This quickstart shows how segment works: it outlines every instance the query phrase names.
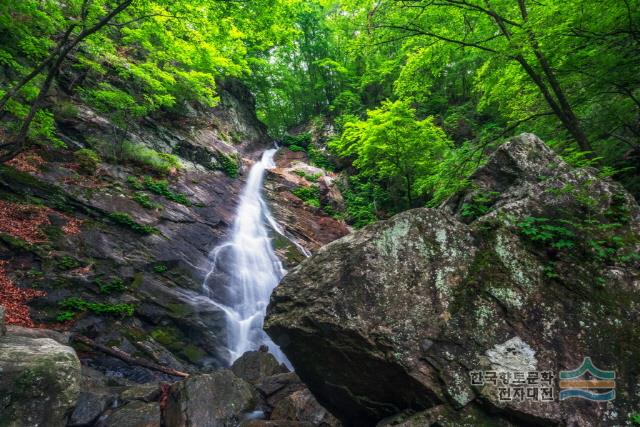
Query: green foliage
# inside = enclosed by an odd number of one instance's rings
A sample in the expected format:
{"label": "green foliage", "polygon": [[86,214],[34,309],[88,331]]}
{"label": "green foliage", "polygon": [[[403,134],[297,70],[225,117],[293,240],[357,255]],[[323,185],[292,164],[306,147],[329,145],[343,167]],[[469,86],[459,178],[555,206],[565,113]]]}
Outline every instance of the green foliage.
{"label": "green foliage", "polygon": [[143,192],[136,192],[132,198],[135,201],[142,206],[149,209],[158,209],[162,207],[161,205],[153,201],[149,196],[149,195]]}
{"label": "green foliage", "polygon": [[335,166],[325,151],[318,148],[312,144],[307,147],[307,154],[309,158],[311,164],[315,166],[323,169],[329,171],[335,170]]}
{"label": "green foliage", "polygon": [[236,178],[239,173],[239,169],[238,160],[233,156],[226,154],[222,153],[218,155],[217,159],[220,164],[220,169],[226,173],[229,177]]}
{"label": "green foliage", "polygon": [[[293,151],[304,151],[305,148],[308,147],[311,142],[312,136],[309,132],[305,132],[297,135],[284,135],[282,138],[282,144],[287,147],[288,147]],[[293,150],[292,146],[299,148],[297,149]]]}
{"label": "green foliage", "polygon": [[389,195],[377,185],[369,180],[359,176],[350,177],[348,186],[340,185],[340,188],[343,195],[346,207],[346,221],[351,224],[356,228],[360,228],[378,219],[377,204],[385,204]]}
{"label": "green foliage", "polygon": [[90,174],[94,173],[100,164],[101,160],[100,156],[93,150],[87,148],[83,148],[78,150],[74,152],[74,156],[80,167],[83,172]]}
{"label": "green foliage", "polygon": [[319,187],[316,185],[309,186],[298,187],[292,190],[292,193],[297,197],[301,199],[304,203],[308,205],[316,208],[320,208],[320,196]]}
{"label": "green foliage", "polygon": [[322,177],[322,173],[310,174],[307,173],[301,170],[295,170],[294,173],[299,176],[304,178],[308,181],[313,182],[317,182],[320,177]]}
{"label": "green foliage", "polygon": [[291,145],[288,147],[290,151],[297,152],[304,152],[306,151],[305,148],[297,145]]}
{"label": "green foliage", "polygon": [[181,357],[192,363],[198,363],[205,355],[204,351],[192,344],[187,344],[188,340],[180,330],[172,326],[168,326],[154,329],[150,335],[155,341],[164,346]]}
{"label": "green foliage", "polygon": [[70,313],[76,313],[89,311],[99,315],[108,315],[131,316],[134,314],[135,308],[134,304],[126,304],[122,303],[114,304],[89,302],[77,297],[70,297],[59,302],[58,304],[62,309],[67,309],[58,315],[58,320],[62,321],[71,318]]}
{"label": "green foliage", "polygon": [[131,143],[125,140],[122,145],[121,159],[145,167],[154,172],[161,174],[167,174],[173,171],[179,170],[182,166],[177,156],[165,153],[160,153],[143,145]]}
{"label": "green foliage", "polygon": [[[85,1],[81,0],[22,0],[0,4],[0,62],[5,77],[0,84],[0,95],[8,91],[53,53],[64,34],[68,35],[68,45],[77,45],[71,54],[61,57],[60,68],[74,71],[74,75],[82,78],[63,79],[65,92],[75,92],[113,123],[116,136],[120,139],[134,121],[159,110],[181,113],[188,102],[213,106],[219,101],[216,79],[248,76],[256,57],[291,41],[295,32],[291,27],[292,11],[300,2],[287,0],[244,2],[196,2],[181,0],[168,2],[159,0],[135,1],[113,16],[109,25],[93,28],[119,4],[104,0]],[[44,66],[10,101],[5,108],[11,114],[2,123],[2,129],[13,135],[19,128],[31,104],[37,97],[49,67]],[[38,110],[29,132],[31,142],[52,142],[59,145],[53,115],[48,110]],[[65,108],[52,108],[59,118],[69,118],[71,110]]]}
{"label": "green foliage", "polygon": [[57,268],[61,270],[66,271],[78,268],[82,265],[81,262],[70,256],[66,255],[59,258],[56,263]]}
{"label": "green foliage", "polygon": [[[168,181],[157,179],[147,176],[140,178],[132,176],[128,176],[127,179],[128,184],[135,190],[146,190],[164,197],[166,199],[187,206],[192,206],[192,202],[183,194],[170,190]],[[134,199],[144,207],[155,208],[159,207],[144,193],[136,193]]]}
{"label": "green foliage", "polygon": [[165,180],[160,180],[154,179],[146,175],[143,180],[144,188],[154,193],[162,196],[171,201],[187,206],[191,206],[192,204],[190,200],[183,194],[172,191],[169,187],[169,183]]}
{"label": "green foliage", "polygon": [[483,192],[474,193],[471,201],[463,204],[461,208],[461,215],[472,220],[480,217],[490,212],[491,206],[496,200],[500,193],[496,192]]}
{"label": "green foliage", "polygon": [[75,312],[66,310],[61,312],[56,316],[56,320],[60,322],[65,322],[71,320],[75,317]]}
{"label": "green foliage", "polygon": [[629,414],[629,416],[630,420],[632,424],[632,425],[636,425],[640,426],[640,413],[636,412]]}
{"label": "green foliage", "polygon": [[547,218],[533,217],[527,217],[517,224],[522,234],[532,241],[546,244],[553,248],[560,250],[573,248],[575,244],[574,240],[576,235],[572,230],[567,227],[571,224],[564,220],[559,220],[555,221]]}
{"label": "green foliage", "polygon": [[402,195],[405,207],[413,207],[416,200],[425,198],[430,190],[428,178],[451,145],[445,134],[434,122],[433,118],[429,117],[417,121],[415,109],[411,108],[408,103],[400,101],[393,102],[385,101],[381,108],[368,111],[366,120],[347,123],[341,138],[331,141],[330,146],[338,155],[353,158],[353,164],[360,173],[380,183],[393,195]]}
{"label": "green foliage", "polygon": [[109,219],[122,226],[126,227],[139,234],[144,235],[148,235],[158,233],[158,231],[155,227],[148,225],[143,225],[136,222],[126,213],[122,212],[113,212],[108,215]]}
{"label": "green foliage", "polygon": [[162,264],[158,264],[154,266],[153,267],[154,272],[159,273],[167,272],[168,268],[166,265]]}
{"label": "green foliage", "polygon": [[[624,222],[612,222],[605,218],[598,218],[588,215],[580,218],[572,217],[551,219],[542,217],[527,217],[517,223],[517,227],[522,235],[535,244],[543,248],[551,248],[569,255],[577,255],[582,262],[592,261],[601,266],[619,263],[630,263],[640,261],[640,255],[634,250],[639,237],[621,232]],[[546,272],[548,277],[552,277]]]}
{"label": "green foliage", "polygon": [[136,190],[143,190],[145,189],[144,182],[139,179],[136,177],[132,176],[128,176],[127,178],[127,182],[128,182],[130,186]]}
{"label": "green foliage", "polygon": [[123,280],[119,278],[114,278],[109,281],[105,283],[101,280],[97,279],[94,281],[99,288],[99,292],[102,294],[107,294],[118,293],[123,292],[126,288]]}

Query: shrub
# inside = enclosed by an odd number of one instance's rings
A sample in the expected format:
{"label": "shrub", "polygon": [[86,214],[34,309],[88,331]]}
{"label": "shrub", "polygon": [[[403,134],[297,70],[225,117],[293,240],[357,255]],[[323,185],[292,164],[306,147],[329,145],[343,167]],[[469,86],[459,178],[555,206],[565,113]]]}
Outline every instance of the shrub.
{"label": "shrub", "polygon": [[561,220],[557,221],[551,220],[547,218],[531,217],[526,217],[517,224],[521,233],[532,241],[545,243],[556,249],[573,248],[574,245],[575,233],[566,226],[567,224]]}
{"label": "shrub", "polygon": [[312,138],[311,134],[307,132],[308,133],[304,133],[297,135],[285,135],[282,139],[282,144],[290,148],[293,146],[301,147],[303,151],[310,143]]}
{"label": "shrub", "polygon": [[108,294],[125,291],[125,285],[122,279],[118,278],[114,278],[105,284],[99,279],[94,282],[99,286],[99,290],[101,294]]}
{"label": "shrub", "polygon": [[297,145],[292,145],[288,147],[289,149],[290,150],[296,152],[305,152],[305,148],[302,147]]}
{"label": "shrub", "polygon": [[132,176],[128,176],[127,178],[127,182],[131,185],[131,187],[137,190],[143,190],[145,187],[142,181],[136,177]]}
{"label": "shrub", "polygon": [[74,156],[79,165],[82,172],[88,174],[93,174],[96,170],[100,164],[101,160],[100,156],[94,150],[86,148],[78,150],[74,152]]}
{"label": "shrub", "polygon": [[126,213],[122,212],[113,212],[108,216],[111,220],[120,225],[126,227],[139,234],[146,235],[157,233],[158,231],[156,228],[148,225],[143,225],[136,222]]}
{"label": "shrub", "polygon": [[224,171],[230,177],[234,178],[238,176],[239,168],[237,159],[230,155],[224,154],[220,154],[217,158],[218,162],[220,165],[220,170]]}
{"label": "shrub", "polygon": [[134,314],[135,306],[132,304],[117,303],[119,304],[99,303],[89,302],[77,297],[71,297],[61,301],[58,303],[60,307],[68,309],[58,315],[58,319],[67,318],[64,320],[69,320],[69,314],[80,312],[84,312],[89,311],[99,315],[104,314],[131,316]]}
{"label": "shrub", "polygon": [[171,172],[181,168],[181,164],[177,156],[165,153],[160,153],[143,145],[126,141],[122,143],[122,160],[131,162],[150,169],[155,172],[162,174],[168,174]]}
{"label": "shrub", "polygon": [[307,149],[307,153],[309,157],[310,163],[315,166],[321,168],[325,170],[331,171],[335,170],[335,166],[328,155],[323,151],[317,148],[314,145],[310,145]]}
{"label": "shrub", "polygon": [[306,204],[318,208],[320,207],[320,195],[319,188],[315,185],[307,187],[299,187],[291,191],[293,194],[302,200]]}

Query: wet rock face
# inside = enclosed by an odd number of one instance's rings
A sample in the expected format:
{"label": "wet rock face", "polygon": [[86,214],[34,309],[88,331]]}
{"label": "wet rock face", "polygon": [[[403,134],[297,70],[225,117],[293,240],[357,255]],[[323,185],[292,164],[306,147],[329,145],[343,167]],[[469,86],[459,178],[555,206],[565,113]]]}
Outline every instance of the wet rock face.
{"label": "wet rock face", "polygon": [[12,427],[48,426],[57,427],[66,425],[67,418],[74,406],[79,393],[80,363],[73,349],[48,338],[32,338],[8,335],[0,338],[0,425]]}
{"label": "wet rock face", "polygon": [[[266,322],[267,332],[289,357],[298,374],[322,404],[348,425],[369,426],[401,412],[421,412],[401,425],[464,425],[524,423],[540,425],[588,425],[595,419],[608,426],[623,423],[638,404],[636,359],[640,353],[640,336],[635,324],[640,317],[639,264],[640,209],[632,197],[614,182],[597,178],[593,171],[573,169],[561,160],[534,135],[525,134],[503,145],[472,178],[472,185],[438,209],[416,209],[372,225],[332,243],[291,271],[273,294]],[[617,399],[607,407],[573,399],[560,402],[499,401],[496,388],[471,385],[470,370],[558,372],[578,368],[584,356],[590,356],[597,367],[617,372]]]}

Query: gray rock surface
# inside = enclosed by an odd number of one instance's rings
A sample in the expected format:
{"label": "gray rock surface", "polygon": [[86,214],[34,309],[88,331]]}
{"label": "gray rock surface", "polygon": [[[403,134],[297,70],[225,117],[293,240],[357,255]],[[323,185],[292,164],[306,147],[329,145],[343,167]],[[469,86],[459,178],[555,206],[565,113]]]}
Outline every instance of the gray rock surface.
{"label": "gray rock surface", "polygon": [[[348,425],[369,426],[401,412],[422,412],[425,425],[459,425],[455,422],[502,425],[508,420],[523,424],[560,425],[620,425],[640,404],[634,385],[638,383],[637,359],[640,354],[639,307],[640,210],[634,199],[617,183],[599,178],[592,169],[576,169],[566,164],[534,135],[524,134],[501,146],[471,178],[471,185],[438,209],[416,209],[374,224],[330,244],[292,270],[274,292],[265,325],[268,333],[290,358],[298,374],[322,404]],[[473,370],[530,370],[558,372],[577,368],[588,355],[600,369],[613,370],[624,380],[617,383],[617,400],[607,405],[588,405],[578,399],[546,403],[523,400],[499,401],[496,388],[471,385],[469,373]],[[438,414],[423,412],[440,407]]]}
{"label": "gray rock surface", "polygon": [[264,378],[273,375],[289,371],[278,362],[272,354],[265,351],[247,351],[231,365],[231,371],[237,376],[252,384],[255,384]]}
{"label": "gray rock surface", "polygon": [[98,423],[98,427],[161,427],[161,411],[158,402],[147,403],[140,401],[132,401],[110,413]]}
{"label": "gray rock surface", "polygon": [[32,338],[8,335],[0,338],[0,425],[11,427],[55,427],[64,426],[75,404],[79,393],[80,363],[73,349],[48,338]]}
{"label": "gray rock surface", "polygon": [[229,370],[224,369],[210,374],[195,376],[176,383],[171,386],[165,412],[165,423],[167,427],[232,427],[237,426],[245,413],[253,410],[257,402],[253,388],[245,381],[237,377]]}
{"label": "gray rock surface", "polygon": [[81,391],[78,398],[74,409],[68,421],[68,427],[77,427],[91,425],[104,413],[111,404],[113,400],[110,396],[100,393],[89,391]]}
{"label": "gray rock surface", "polygon": [[6,333],[5,314],[5,310],[4,306],[0,305],[0,337],[4,336]]}

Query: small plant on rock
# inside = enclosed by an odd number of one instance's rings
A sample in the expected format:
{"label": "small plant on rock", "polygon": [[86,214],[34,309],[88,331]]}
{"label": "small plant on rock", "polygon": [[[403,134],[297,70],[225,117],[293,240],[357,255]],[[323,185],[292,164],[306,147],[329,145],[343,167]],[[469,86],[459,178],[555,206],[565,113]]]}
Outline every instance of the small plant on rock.
{"label": "small plant on rock", "polygon": [[94,174],[100,164],[101,160],[100,156],[93,150],[87,148],[83,148],[78,150],[74,152],[74,156],[80,167],[81,172],[88,174]]}
{"label": "small plant on rock", "polygon": [[120,225],[126,227],[139,234],[146,235],[157,233],[158,231],[155,227],[147,225],[140,224],[134,221],[127,213],[121,212],[113,212],[108,216],[111,220]]}
{"label": "small plant on rock", "polygon": [[299,198],[306,204],[313,207],[320,208],[320,194],[319,189],[317,185],[313,185],[308,187],[299,187],[292,190],[292,193]]}
{"label": "small plant on rock", "polygon": [[153,201],[149,196],[149,195],[143,192],[136,192],[132,198],[132,199],[142,206],[149,209],[158,209],[162,207],[161,205]]}

